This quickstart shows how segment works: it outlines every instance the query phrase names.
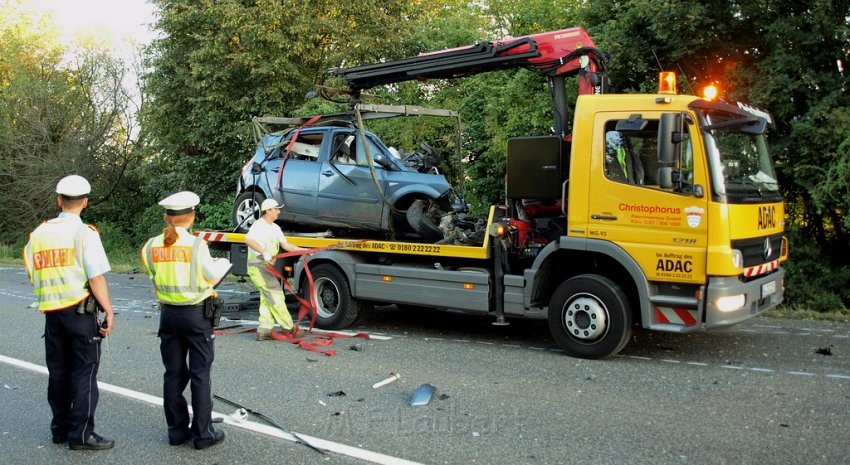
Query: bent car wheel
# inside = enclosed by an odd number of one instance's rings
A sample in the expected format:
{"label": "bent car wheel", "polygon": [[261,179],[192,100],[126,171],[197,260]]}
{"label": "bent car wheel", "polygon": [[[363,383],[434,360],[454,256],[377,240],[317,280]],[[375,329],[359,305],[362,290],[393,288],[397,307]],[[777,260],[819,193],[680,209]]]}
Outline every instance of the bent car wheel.
{"label": "bent car wheel", "polygon": [[260,205],[266,198],[264,194],[260,192],[245,192],[238,196],[234,204],[232,212],[232,219],[236,232],[247,232],[250,227],[260,216]]}
{"label": "bent car wheel", "polygon": [[632,328],[632,316],[630,304],[622,288],[612,280],[603,276],[591,274],[587,274],[574,277],[563,282],[556,290],[551,298],[548,313],[548,322],[551,333],[557,344],[570,356],[592,359],[604,358],[618,353],[630,339]]}
{"label": "bent car wheel", "polygon": [[427,242],[438,242],[444,238],[443,232],[432,218],[427,213],[429,204],[428,200],[418,199],[411,204],[406,213],[407,222],[413,230],[415,232]]}

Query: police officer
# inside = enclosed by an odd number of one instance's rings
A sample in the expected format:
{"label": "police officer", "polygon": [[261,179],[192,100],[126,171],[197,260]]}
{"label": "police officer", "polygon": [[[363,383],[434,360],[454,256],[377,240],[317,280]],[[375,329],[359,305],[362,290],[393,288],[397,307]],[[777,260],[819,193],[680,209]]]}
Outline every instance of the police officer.
{"label": "police officer", "polygon": [[[158,203],[165,208],[164,218],[166,225],[163,233],[147,241],[142,250],[142,260],[153,282],[161,310],[159,332],[161,356],[165,367],[163,393],[165,415],[168,428],[168,436],[170,445],[180,445],[191,439],[196,449],[204,449],[225,440],[225,432],[214,429],[211,422],[212,400],[210,373],[214,357],[214,343],[213,324],[204,314],[205,300],[214,297],[213,287],[226,273],[230,266],[226,259],[213,259],[205,241],[189,232],[195,219],[195,208],[201,200],[195,193],[184,191],[171,195]],[[187,402],[182,394],[190,380],[193,415],[191,426]]]}
{"label": "police officer", "polygon": [[259,320],[259,326],[257,330],[257,341],[272,339],[271,333],[276,320],[280,324],[284,333],[293,334],[297,331],[286,306],[284,293],[279,278],[266,269],[264,265],[271,265],[274,257],[281,247],[288,252],[305,250],[289,243],[286,239],[281,229],[274,221],[279,217],[281,206],[273,199],[266,199],[261,204],[262,216],[252,224],[245,238],[245,243],[250,248],[247,271],[252,282],[260,293]]}
{"label": "police officer", "polygon": [[[80,217],[82,210],[87,207],[91,187],[87,180],[77,175],[70,175],[60,180],[56,187],[57,202],[62,211],[57,218],[46,221],[32,232],[23,254],[30,279],[34,286],[39,308],[45,315],[45,342],[46,364],[49,372],[48,400],[53,415],[51,426],[53,443],[60,444],[67,442],[72,450],[96,450],[113,448],[115,442],[94,432],[94,414],[100,397],[96,378],[101,354],[101,338],[112,334],[114,318],[105,273],[111,269],[98,233],[93,227],[83,223]],[[99,314],[94,298],[104,313],[103,325],[99,324]]]}

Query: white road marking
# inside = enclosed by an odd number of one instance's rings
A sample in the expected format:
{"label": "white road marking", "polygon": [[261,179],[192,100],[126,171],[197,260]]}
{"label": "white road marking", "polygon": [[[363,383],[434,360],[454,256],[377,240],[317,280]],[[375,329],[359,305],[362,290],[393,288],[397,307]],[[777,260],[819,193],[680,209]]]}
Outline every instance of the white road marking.
{"label": "white road marking", "polygon": [[[232,426],[298,443],[302,440],[319,449],[363,460],[371,463],[393,465],[419,465],[419,463],[400,458],[371,451],[328,440],[299,433],[283,431],[275,427],[251,421],[236,422],[230,415],[212,411],[213,417],[223,417],[225,423]],[[142,401],[159,407],[163,407],[163,398],[98,381],[98,386],[103,391],[109,392]],[[0,355],[0,361],[21,368],[47,375],[48,371],[46,367]]]}

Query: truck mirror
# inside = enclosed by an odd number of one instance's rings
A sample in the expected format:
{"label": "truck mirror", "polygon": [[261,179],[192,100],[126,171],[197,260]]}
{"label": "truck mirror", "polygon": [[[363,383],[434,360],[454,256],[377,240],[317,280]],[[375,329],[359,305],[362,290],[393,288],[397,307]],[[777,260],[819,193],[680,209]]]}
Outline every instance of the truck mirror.
{"label": "truck mirror", "polygon": [[683,119],[681,114],[677,113],[663,113],[660,118],[658,129],[658,162],[664,165],[671,165],[678,161],[678,157],[680,153],[680,145],[683,135]]}
{"label": "truck mirror", "polygon": [[664,167],[658,167],[658,179],[659,187],[663,189],[670,189],[674,187],[673,178],[673,168],[668,166]]}

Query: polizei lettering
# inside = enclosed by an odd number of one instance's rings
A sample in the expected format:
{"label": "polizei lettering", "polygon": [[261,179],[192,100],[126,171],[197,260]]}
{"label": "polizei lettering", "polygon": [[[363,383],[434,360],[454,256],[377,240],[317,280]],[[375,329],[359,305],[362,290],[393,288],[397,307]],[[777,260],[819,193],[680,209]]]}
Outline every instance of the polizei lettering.
{"label": "polizei lettering", "polygon": [[669,272],[688,273],[692,273],[693,267],[693,261],[687,260],[658,259],[656,269],[657,272]]}
{"label": "polizei lettering", "polygon": [[776,221],[775,206],[764,206],[758,208],[758,229],[763,229],[774,228],[776,225]]}

